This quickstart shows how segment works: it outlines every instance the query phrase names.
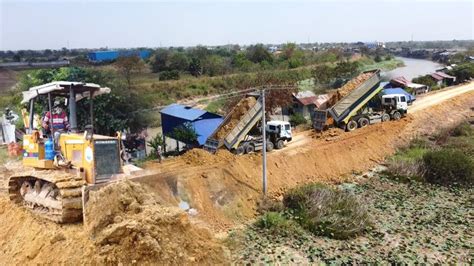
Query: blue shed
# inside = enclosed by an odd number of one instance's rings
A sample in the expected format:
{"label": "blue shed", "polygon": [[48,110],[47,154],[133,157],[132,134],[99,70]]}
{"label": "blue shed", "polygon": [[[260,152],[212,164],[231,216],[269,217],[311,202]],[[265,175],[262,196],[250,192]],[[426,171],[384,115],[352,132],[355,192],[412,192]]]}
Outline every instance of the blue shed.
{"label": "blue shed", "polygon": [[149,57],[151,53],[149,50],[142,50],[138,51],[134,50],[124,50],[122,51],[100,51],[90,52],[88,55],[88,59],[93,62],[103,62],[116,60],[118,58],[124,56],[134,56],[134,55],[138,56],[142,59],[145,59]]}
{"label": "blue shed", "polygon": [[171,138],[174,128],[181,126],[187,123],[191,124],[198,136],[197,138],[199,145],[204,145],[207,139],[222,122],[223,118],[219,115],[202,110],[179,104],[171,104],[160,111],[161,117],[163,135]]}

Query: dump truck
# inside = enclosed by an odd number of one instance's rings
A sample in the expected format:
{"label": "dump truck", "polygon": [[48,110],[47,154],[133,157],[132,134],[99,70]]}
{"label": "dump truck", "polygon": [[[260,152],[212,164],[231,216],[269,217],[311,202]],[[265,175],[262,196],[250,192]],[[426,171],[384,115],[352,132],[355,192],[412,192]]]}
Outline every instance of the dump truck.
{"label": "dump truck", "polygon": [[[257,127],[258,122],[262,119],[262,110],[263,106],[259,97],[254,95],[247,95],[247,97],[241,100],[228,114],[223,121],[207,140],[203,148],[213,153],[215,153],[219,148],[224,147],[236,154],[240,155],[262,150],[263,146],[263,138],[261,134],[261,130]],[[267,151],[272,151],[274,148],[279,149],[283,148],[285,143],[292,140],[291,126],[289,122],[283,121],[270,121],[266,123],[266,136],[267,134],[266,147]]]}
{"label": "dump truck", "polygon": [[405,94],[392,94],[378,95],[384,89],[380,84],[380,70],[372,70],[363,73],[371,75],[345,96],[328,109],[324,110],[315,110],[313,117],[313,126],[318,132],[332,126],[337,126],[348,131],[352,131],[359,127],[364,127],[370,124],[387,121],[391,119],[398,120],[407,113],[408,100]]}

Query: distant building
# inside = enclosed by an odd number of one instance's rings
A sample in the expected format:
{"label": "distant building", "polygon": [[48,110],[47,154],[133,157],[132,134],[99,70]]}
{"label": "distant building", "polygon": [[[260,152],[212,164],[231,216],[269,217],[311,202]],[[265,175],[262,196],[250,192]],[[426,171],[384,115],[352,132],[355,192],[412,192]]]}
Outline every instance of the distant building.
{"label": "distant building", "polygon": [[193,145],[204,145],[207,139],[222,122],[223,118],[219,115],[199,109],[195,109],[189,106],[178,104],[171,104],[160,111],[163,135],[164,139],[166,137],[173,138],[173,133],[175,128],[189,124],[195,131],[197,135],[197,143],[186,143]]}
{"label": "distant building", "polygon": [[301,91],[293,95],[293,103],[289,106],[283,107],[281,112],[284,117],[289,116],[296,114],[300,114],[307,119],[311,119],[314,113],[315,108],[322,109],[327,109],[327,103],[330,98],[327,94],[317,95],[310,91]]}
{"label": "distant building", "polygon": [[430,75],[437,84],[438,86],[443,85],[449,86],[453,84],[456,80],[456,77],[452,76],[449,75],[443,72],[437,72],[430,74]]}
{"label": "distant building", "polygon": [[409,81],[405,77],[401,76],[402,77],[397,77],[390,80],[388,84],[383,87],[386,88],[395,88],[400,87],[412,92],[415,95],[424,94],[422,93],[427,93],[430,89],[427,85],[414,83]]}
{"label": "distant building", "polygon": [[130,51],[126,50],[124,51],[101,51],[89,52],[88,57],[89,61],[94,62],[104,62],[113,61],[119,58],[120,57],[133,56],[137,56],[141,58],[141,59],[145,59],[149,57],[151,53],[150,51],[146,50],[134,51]]}

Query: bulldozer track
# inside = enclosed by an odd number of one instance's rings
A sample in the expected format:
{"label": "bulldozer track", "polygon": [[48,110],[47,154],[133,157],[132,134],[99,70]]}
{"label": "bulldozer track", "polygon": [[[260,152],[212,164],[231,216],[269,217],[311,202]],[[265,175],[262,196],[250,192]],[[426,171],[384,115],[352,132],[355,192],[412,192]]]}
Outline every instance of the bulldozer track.
{"label": "bulldozer track", "polygon": [[72,223],[82,220],[82,187],[85,183],[82,179],[74,174],[59,170],[33,170],[31,171],[26,171],[18,175],[10,176],[8,183],[8,192],[10,200],[16,204],[25,207],[37,215],[52,221],[59,223]]}

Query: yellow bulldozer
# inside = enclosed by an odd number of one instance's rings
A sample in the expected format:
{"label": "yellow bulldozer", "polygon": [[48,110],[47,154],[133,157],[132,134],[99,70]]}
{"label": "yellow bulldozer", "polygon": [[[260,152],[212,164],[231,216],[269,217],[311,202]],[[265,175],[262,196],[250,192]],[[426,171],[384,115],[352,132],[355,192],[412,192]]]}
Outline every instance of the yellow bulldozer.
{"label": "yellow bulldozer", "polygon": [[[9,177],[8,190],[10,200],[19,205],[28,207],[35,213],[58,223],[67,223],[80,221],[83,217],[83,207],[87,196],[86,192],[92,187],[109,182],[122,174],[122,161],[120,155],[121,147],[120,134],[116,137],[111,137],[94,134],[94,117],[93,98],[98,95],[111,92],[109,88],[104,88],[96,84],[78,82],[58,81],[31,88],[23,93],[22,103],[29,103],[29,109],[26,120],[26,133],[23,138],[23,152],[22,167]],[[55,132],[54,128],[50,126],[50,132],[46,135],[35,120],[35,113],[40,105],[48,110],[47,114],[52,115],[52,102],[57,99],[66,99],[69,113],[68,117],[70,127],[67,132]],[[84,130],[79,130],[77,124],[77,102],[85,98],[89,98],[89,117],[90,125],[86,126]]]}

